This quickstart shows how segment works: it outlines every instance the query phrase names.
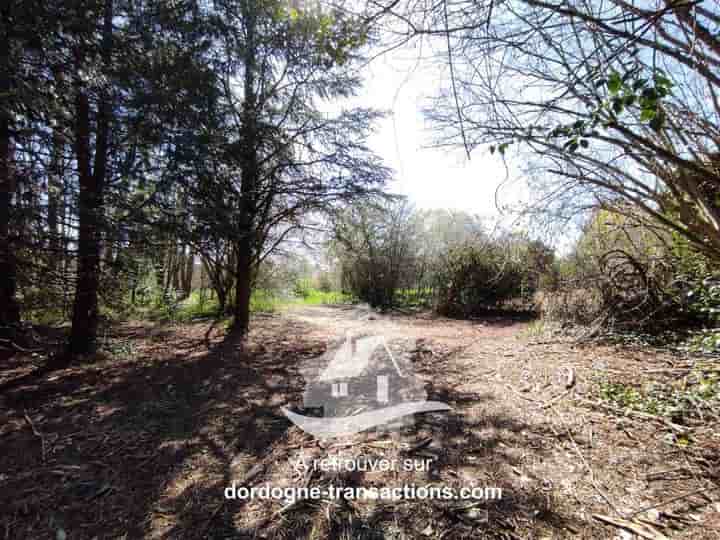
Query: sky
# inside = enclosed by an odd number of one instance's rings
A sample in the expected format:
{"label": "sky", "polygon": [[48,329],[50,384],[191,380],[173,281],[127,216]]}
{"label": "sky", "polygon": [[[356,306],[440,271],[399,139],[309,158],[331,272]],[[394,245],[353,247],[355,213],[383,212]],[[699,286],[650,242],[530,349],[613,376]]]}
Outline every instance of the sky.
{"label": "sky", "polygon": [[[365,86],[358,99],[361,104],[388,111],[389,116],[378,123],[377,132],[369,141],[369,145],[395,172],[395,179],[389,190],[407,195],[418,208],[429,209],[433,208],[456,209],[493,218],[500,217],[496,204],[496,188],[506,179],[507,173],[500,157],[484,149],[475,149],[469,162],[463,149],[452,150],[428,148],[433,138],[429,123],[424,118],[422,108],[428,103],[427,99],[439,92],[442,74],[427,60],[418,61],[418,50],[411,47],[385,54],[374,60],[365,69],[366,79]],[[508,179],[510,187],[505,187],[500,191],[499,204],[516,203],[523,196],[524,184],[516,174]],[[503,222],[511,218],[503,214]]]}

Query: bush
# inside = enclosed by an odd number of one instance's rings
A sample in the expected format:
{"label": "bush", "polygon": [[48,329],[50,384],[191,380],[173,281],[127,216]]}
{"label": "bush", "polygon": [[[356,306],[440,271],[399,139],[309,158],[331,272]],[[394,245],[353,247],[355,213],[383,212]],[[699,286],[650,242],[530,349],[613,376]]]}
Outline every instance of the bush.
{"label": "bush", "polygon": [[437,273],[437,302],[436,307],[439,313],[448,316],[465,318],[478,315],[487,310],[499,307],[505,302],[532,293],[526,286],[529,282],[527,269],[507,250],[498,245],[488,244],[484,246],[467,245],[450,249],[445,258],[444,264]]}
{"label": "bush", "polygon": [[294,283],[293,290],[293,294],[297,297],[302,299],[306,298],[311,294],[312,290],[312,285],[311,280],[304,278],[298,280]]}
{"label": "bush", "polygon": [[557,288],[551,291],[546,290],[538,291],[534,297],[534,304],[541,317],[549,321],[582,325],[586,325],[595,321],[601,312],[603,304],[602,296],[598,290],[591,288]]}
{"label": "bush", "polygon": [[625,332],[658,333],[699,324],[714,324],[720,311],[720,281],[715,277],[714,266],[706,257],[690,246],[686,240],[658,228],[635,222],[631,215],[620,215],[599,210],[585,229],[574,254],[557,265],[558,283],[550,290],[545,290],[536,297],[536,305],[544,318],[565,323],[585,325],[595,323],[601,329]]}

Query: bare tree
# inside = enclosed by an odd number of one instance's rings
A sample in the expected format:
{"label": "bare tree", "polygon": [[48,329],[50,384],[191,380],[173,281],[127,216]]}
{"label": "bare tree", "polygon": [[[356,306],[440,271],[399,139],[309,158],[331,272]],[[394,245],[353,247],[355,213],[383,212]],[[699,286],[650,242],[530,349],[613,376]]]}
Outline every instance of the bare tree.
{"label": "bare tree", "polygon": [[527,170],[540,196],[538,206],[565,216],[590,205],[620,211],[628,201],[659,223],[682,235],[713,258],[720,259],[720,210],[716,200],[720,179],[716,156],[720,139],[720,102],[718,98],[720,56],[719,15],[716,7],[697,2],[611,0],[603,3],[590,0],[499,2],[495,0],[446,0],[434,2],[419,1],[386,3],[384,14],[393,14],[407,34],[432,38],[447,67],[447,83],[429,113],[440,131],[438,145],[463,146],[469,153],[481,146],[506,155],[514,144],[526,156]]}

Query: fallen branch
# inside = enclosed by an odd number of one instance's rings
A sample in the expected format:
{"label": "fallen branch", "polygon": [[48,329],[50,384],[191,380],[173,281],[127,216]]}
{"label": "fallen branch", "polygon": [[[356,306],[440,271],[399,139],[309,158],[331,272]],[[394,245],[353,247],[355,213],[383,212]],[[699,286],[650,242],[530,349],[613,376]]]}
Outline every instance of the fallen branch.
{"label": "fallen branch", "polygon": [[11,347],[20,352],[27,353],[32,353],[41,352],[44,350],[41,348],[37,348],[31,349],[22,347],[11,340],[10,339],[0,338],[0,342],[9,343]]}
{"label": "fallen branch", "polygon": [[524,395],[509,384],[504,385],[519,397],[527,401],[535,403],[540,403],[540,401],[526,396]]}
{"label": "fallen branch", "polygon": [[[594,471],[583,455],[572,434],[571,429],[566,423],[563,416],[556,409],[551,409],[558,417],[565,428],[568,437],[575,451],[589,473],[591,484],[598,494],[599,494],[618,516],[623,516],[623,514],[612,501],[606,493],[601,489],[596,480]],[[559,437],[559,435],[552,425],[550,424],[551,428]]]}
{"label": "fallen branch", "polygon": [[[631,516],[634,516],[652,509],[656,509],[674,502],[685,499],[694,495],[703,494],[708,491],[712,491],[720,489],[720,485],[707,488],[702,488],[694,491],[688,492],[678,496],[647,507],[643,508],[632,513]],[[674,517],[679,519],[679,517],[674,515],[667,512],[662,513],[669,516]]]}
{"label": "fallen branch", "polygon": [[403,452],[408,453],[412,453],[426,447],[434,440],[431,436],[427,438],[423,439],[408,448],[403,450]]}
{"label": "fallen branch", "polygon": [[35,426],[32,420],[26,411],[24,411],[24,418],[28,423],[34,435],[39,438],[41,443],[42,461],[45,462],[46,458],[46,445],[44,436]]}
{"label": "fallen branch", "polygon": [[555,403],[560,400],[571,392],[571,389],[568,389],[568,390],[558,395],[541,405],[541,409],[545,409],[551,406]]}
{"label": "fallen branch", "polygon": [[643,538],[651,540],[670,540],[667,536],[647,524],[635,522],[623,519],[613,518],[599,514],[593,514],[593,518],[597,520],[629,531]]}

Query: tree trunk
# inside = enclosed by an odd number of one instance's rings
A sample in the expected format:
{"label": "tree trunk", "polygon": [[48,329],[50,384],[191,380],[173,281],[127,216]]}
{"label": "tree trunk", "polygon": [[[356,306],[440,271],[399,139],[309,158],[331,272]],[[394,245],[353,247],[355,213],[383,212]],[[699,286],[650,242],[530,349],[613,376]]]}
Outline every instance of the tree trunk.
{"label": "tree trunk", "polygon": [[[12,156],[10,137],[10,129],[11,115],[9,110],[0,110],[0,333],[9,336],[13,334],[12,328],[20,322],[20,312],[16,297],[16,263],[10,233],[12,199],[14,191],[13,171],[11,166]],[[0,38],[0,95],[7,95],[10,90],[10,70],[9,29],[8,24],[3,24],[5,31]],[[9,6],[5,6],[0,13],[4,21],[7,21]]]}
{"label": "tree trunk", "polygon": [[47,196],[47,218],[48,240],[47,246],[50,252],[50,256],[48,259],[48,265],[53,280],[59,279],[56,272],[60,265],[60,256],[62,248],[59,227],[59,220],[60,208],[62,203],[63,183],[62,175],[63,173],[62,160],[63,148],[61,135],[58,126],[53,129],[53,136],[51,164],[48,177]]}
{"label": "tree trunk", "polygon": [[[77,283],[69,348],[70,358],[94,353],[97,345],[97,331],[99,322],[98,295],[100,277],[101,229],[103,213],[103,191],[106,178],[111,112],[110,99],[106,91],[101,93],[97,114],[96,143],[93,171],[90,164],[90,109],[88,99],[81,82],[77,82],[75,150],[79,173],[79,218]],[[112,45],[112,17],[113,7],[112,0],[106,0],[104,9],[103,22],[102,52],[105,65],[109,65]]]}
{"label": "tree trunk", "polygon": [[76,108],[77,124],[75,137],[76,155],[79,171],[79,225],[77,274],[76,291],[73,311],[72,328],[69,348],[72,356],[88,354],[92,354],[96,349],[97,330],[99,321],[98,302],[100,246],[99,231],[102,203],[100,188],[97,182],[98,178],[90,171],[90,135],[89,104],[83,89],[78,89]]}
{"label": "tree trunk", "polygon": [[257,188],[259,181],[258,145],[256,78],[257,53],[255,40],[256,26],[256,14],[251,2],[245,2],[242,7],[246,28],[246,41],[244,64],[244,94],[242,131],[241,135],[242,143],[241,200],[238,220],[240,237],[237,243],[236,286],[233,332],[245,337],[249,329],[250,315],[250,301],[252,285],[254,238],[254,219],[256,211]]}
{"label": "tree trunk", "polygon": [[217,264],[207,257],[202,257],[202,264],[210,282],[210,285],[217,297],[218,301],[218,312],[220,315],[224,314],[227,306],[228,287],[227,286],[228,281],[225,277],[225,271],[221,262]]}
{"label": "tree trunk", "polygon": [[235,284],[236,290],[234,319],[233,330],[239,334],[245,335],[249,329],[250,315],[250,301],[252,290],[252,263],[251,242],[249,240],[241,240],[238,244],[238,252],[236,270],[236,280]]}
{"label": "tree trunk", "polygon": [[188,245],[187,250],[183,246],[183,251],[185,258],[185,263],[182,272],[182,277],[181,282],[183,294],[183,298],[188,298],[192,292],[192,288],[195,265],[195,254],[192,248]]}

